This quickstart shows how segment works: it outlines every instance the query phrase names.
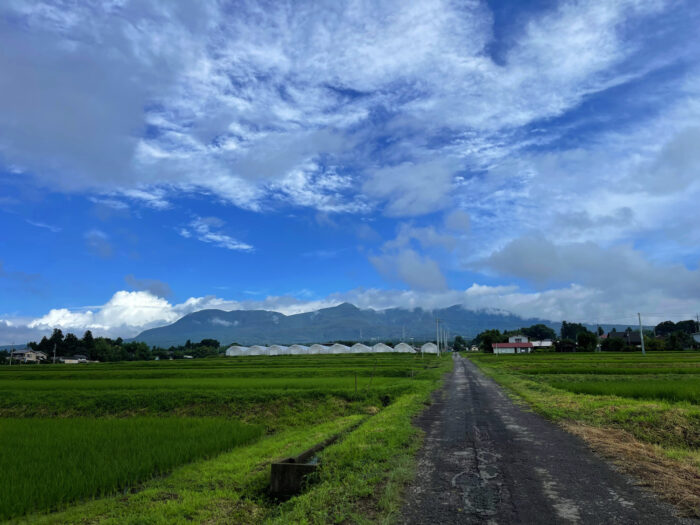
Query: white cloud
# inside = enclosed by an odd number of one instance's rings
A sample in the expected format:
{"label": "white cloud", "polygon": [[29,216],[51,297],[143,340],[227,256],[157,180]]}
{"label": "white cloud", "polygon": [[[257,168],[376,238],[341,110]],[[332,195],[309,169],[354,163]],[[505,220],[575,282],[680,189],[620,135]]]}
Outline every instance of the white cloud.
{"label": "white cloud", "polygon": [[449,196],[451,188],[452,169],[443,161],[433,161],[417,164],[410,162],[391,167],[374,170],[363,186],[363,191],[373,197],[381,199],[386,202],[385,213],[390,216],[415,216],[422,215],[448,207],[451,203]]}
{"label": "white cloud", "polygon": [[400,281],[417,290],[442,290],[447,289],[447,284],[437,262],[427,256],[423,256],[411,249],[404,249],[396,251],[368,257],[370,261],[381,275],[391,281]]}
{"label": "white cloud", "polygon": [[203,242],[212,244],[219,247],[235,251],[250,252],[254,250],[253,246],[237,240],[219,230],[225,224],[222,220],[215,217],[197,217],[189,223],[189,229],[183,227],[179,231],[180,235],[186,238],[194,236],[199,240]]}
{"label": "white cloud", "polygon": [[46,229],[52,232],[53,233],[58,233],[62,231],[62,228],[60,227],[44,223],[45,222],[35,221],[27,219],[26,222],[29,224],[39,228]]}
{"label": "white cloud", "polygon": [[[674,58],[660,49],[652,58],[638,35],[624,31],[630,25],[675,8],[673,3],[660,1],[568,2],[523,18],[498,59],[488,54],[494,40],[492,15],[485,4],[426,0],[406,6],[405,2],[309,4],[259,6],[256,2],[239,2],[233,11],[219,2],[137,4],[132,2],[57,7],[48,2],[4,5],[0,45],[4,50],[1,110],[5,116],[0,144],[5,164],[18,166],[51,187],[71,191],[94,191],[139,200],[159,210],[169,206],[168,196],[181,191],[205,191],[246,209],[259,210],[283,201],[327,211],[366,212],[369,207],[362,191],[391,216],[423,215],[449,206],[455,172],[489,166],[540,140],[554,140],[556,131],[538,139],[518,133],[518,128],[570,111],[590,96],[664,66]],[[320,170],[312,175],[304,167],[328,162],[367,178]]]}

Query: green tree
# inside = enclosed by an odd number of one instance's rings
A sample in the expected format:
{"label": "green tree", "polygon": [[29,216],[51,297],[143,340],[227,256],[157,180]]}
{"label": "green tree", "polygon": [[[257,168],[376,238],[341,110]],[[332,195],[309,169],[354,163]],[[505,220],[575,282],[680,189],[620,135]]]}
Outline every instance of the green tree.
{"label": "green tree", "polygon": [[540,323],[531,326],[527,328],[521,328],[520,332],[525,335],[531,340],[552,340],[556,339],[556,332],[551,328],[545,325]]}
{"label": "green tree", "polygon": [[[56,354],[60,356],[67,355],[63,346],[64,336],[60,328],[55,328],[51,336],[48,340],[48,345],[46,346],[46,350],[40,350],[50,355],[53,353],[54,344],[56,348]],[[40,345],[44,342],[42,338],[42,342]]]}
{"label": "green tree", "polygon": [[487,330],[478,334],[475,340],[475,344],[477,344],[483,352],[493,353],[493,349],[492,345],[495,343],[506,342],[507,337],[498,330],[496,328],[491,330]]}
{"label": "green tree", "polygon": [[454,350],[458,352],[465,351],[467,350],[467,343],[465,339],[460,335],[457,335],[454,340]]}
{"label": "green tree", "polygon": [[578,346],[578,351],[595,351],[598,341],[597,335],[587,330],[578,332],[576,341]]}
{"label": "green tree", "polygon": [[601,349],[604,351],[611,351],[609,352],[622,351],[625,346],[625,341],[621,338],[613,337],[609,337],[602,340],[601,345]]}
{"label": "green tree", "polygon": [[63,343],[63,349],[64,355],[74,355],[79,353],[80,346],[80,342],[78,338],[74,334],[69,332],[65,336]]}
{"label": "green tree", "polygon": [[669,335],[667,342],[667,346],[669,350],[684,350],[689,349],[693,347],[693,339],[691,335],[686,332],[680,331],[676,331]]}
{"label": "green tree", "polygon": [[560,333],[562,339],[569,339],[575,342],[579,333],[589,331],[582,324],[578,323],[569,323],[563,320]]}

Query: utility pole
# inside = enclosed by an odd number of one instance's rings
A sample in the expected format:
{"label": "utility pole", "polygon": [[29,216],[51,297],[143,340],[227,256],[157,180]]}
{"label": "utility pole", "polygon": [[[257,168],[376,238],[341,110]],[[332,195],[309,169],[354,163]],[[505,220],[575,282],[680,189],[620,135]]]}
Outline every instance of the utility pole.
{"label": "utility pole", "polygon": [[436,337],[437,351],[438,357],[440,354],[440,345],[439,326],[439,318],[436,318]]}
{"label": "utility pole", "polygon": [[639,323],[639,329],[640,333],[641,343],[642,354],[645,355],[644,335],[642,326],[641,315],[642,314],[638,313]]}

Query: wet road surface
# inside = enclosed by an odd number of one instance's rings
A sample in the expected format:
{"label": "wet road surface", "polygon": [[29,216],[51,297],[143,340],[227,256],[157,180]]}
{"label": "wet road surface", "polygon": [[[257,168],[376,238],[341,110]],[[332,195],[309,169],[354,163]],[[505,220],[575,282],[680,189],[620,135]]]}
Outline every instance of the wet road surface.
{"label": "wet road surface", "polygon": [[424,445],[419,453],[417,477],[407,491],[401,522],[407,524],[442,524],[465,523],[504,524],[513,523],[536,524],[648,524],[697,523],[697,520],[679,519],[671,506],[661,502],[590,451],[582,440],[532,412],[515,404],[494,381],[486,377],[468,360],[455,355],[455,366],[442,391],[436,393],[433,404],[418,418],[417,423],[426,433]]}

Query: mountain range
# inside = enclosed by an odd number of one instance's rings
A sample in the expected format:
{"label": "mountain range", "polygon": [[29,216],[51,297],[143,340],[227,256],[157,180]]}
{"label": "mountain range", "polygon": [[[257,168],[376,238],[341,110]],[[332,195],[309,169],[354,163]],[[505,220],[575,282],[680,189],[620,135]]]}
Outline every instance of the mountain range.
{"label": "mountain range", "polygon": [[470,338],[487,329],[515,329],[539,323],[545,324],[558,331],[561,324],[535,318],[525,319],[507,312],[498,310],[469,310],[460,305],[434,310],[392,308],[385,310],[361,309],[349,303],[344,303],[337,306],[299,314],[287,315],[278,312],[262,310],[241,310],[227,311],[212,309],[198,311],[187,315],[169,325],[143,331],[133,340],[163,347],[184,344],[188,339],[194,342],[207,338],[216,339],[226,345],[236,342],[243,345],[264,344],[322,343],[340,340],[364,342],[410,340],[420,341],[435,340],[437,317],[441,320],[453,336],[458,334]]}

